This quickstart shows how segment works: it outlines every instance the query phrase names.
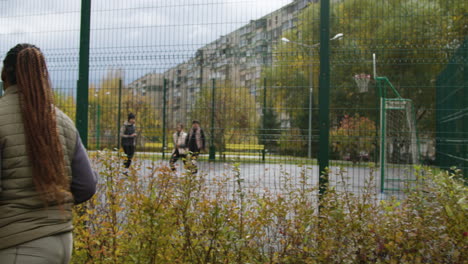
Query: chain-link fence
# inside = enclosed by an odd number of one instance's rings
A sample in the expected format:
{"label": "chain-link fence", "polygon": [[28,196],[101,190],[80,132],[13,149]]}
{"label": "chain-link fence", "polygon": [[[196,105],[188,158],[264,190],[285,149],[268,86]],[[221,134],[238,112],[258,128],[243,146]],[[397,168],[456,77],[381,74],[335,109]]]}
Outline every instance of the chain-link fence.
{"label": "chain-link fence", "polygon": [[[315,0],[151,1],[92,1],[90,17],[83,13],[78,2],[53,1],[0,1],[1,13],[0,57],[17,42],[31,42],[42,48],[47,58],[59,106],[74,119],[76,113],[87,113],[87,146],[90,151],[119,148],[119,130],[130,112],[137,116],[137,157],[144,162],[157,161],[167,163],[173,151],[173,134],[178,123],[183,124],[189,131],[193,120],[199,120],[206,136],[206,147],[199,160],[200,172],[213,176],[229,172],[231,164],[241,161],[241,172],[246,181],[257,182],[259,187],[280,188],[282,176],[306,173],[312,184],[317,184],[319,172],[318,158],[329,160],[331,181],[345,180],[357,191],[373,173],[376,189],[381,191],[383,178],[379,169],[383,152],[389,157],[386,164],[394,174],[406,174],[408,166],[417,163],[434,164],[436,145],[436,85],[437,77],[461,45],[467,33],[467,1],[408,0],[396,1],[354,0],[330,1],[328,24],[321,23],[321,4]],[[398,130],[399,124],[409,118],[402,115],[386,119],[387,130],[383,130],[381,97],[372,71],[375,64],[377,76],[386,76],[401,98],[412,100],[415,130],[401,131],[400,136],[387,136],[388,147],[382,148],[385,131]],[[90,19],[89,80],[88,103],[76,99],[80,53],[80,32],[82,19]],[[466,161],[466,129],[459,134],[462,153]],[[408,147],[408,142],[416,134],[418,141],[417,150]],[[329,38],[320,37],[324,28],[328,28]],[[467,108],[465,99],[457,108],[461,110]],[[324,70],[327,59],[329,59],[329,76]],[[460,83],[461,91],[466,91],[466,81]],[[418,161],[408,159],[417,151]],[[461,55],[466,66],[466,52]]]}

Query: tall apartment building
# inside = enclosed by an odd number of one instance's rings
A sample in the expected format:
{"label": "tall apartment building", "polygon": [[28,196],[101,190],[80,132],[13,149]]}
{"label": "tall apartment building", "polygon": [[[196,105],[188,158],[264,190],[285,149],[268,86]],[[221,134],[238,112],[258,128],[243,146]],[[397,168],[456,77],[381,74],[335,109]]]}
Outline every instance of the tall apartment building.
{"label": "tall apartment building", "polygon": [[[279,41],[283,33],[296,27],[298,20],[297,14],[311,2],[315,2],[319,0],[295,0],[289,4],[259,19],[254,20],[242,27],[198,49],[192,58],[166,71],[161,75],[168,80],[169,121],[168,125],[174,127],[176,122],[189,123],[187,115],[195,104],[196,96],[202,87],[209,86],[211,78],[220,82],[230,81],[235,86],[247,87],[253,95],[257,94],[257,89],[261,87],[261,77],[263,67],[273,64],[272,50],[274,43]],[[151,86],[153,81],[160,84],[160,80],[152,78],[150,74],[137,79],[140,83],[146,79],[147,85]],[[133,82],[128,88],[138,88]]]}
{"label": "tall apartment building", "polygon": [[127,85],[127,88],[132,90],[134,96],[147,96],[153,99],[154,104],[158,105],[162,103],[163,93],[164,79],[164,75],[159,73],[149,73],[135,80]]}

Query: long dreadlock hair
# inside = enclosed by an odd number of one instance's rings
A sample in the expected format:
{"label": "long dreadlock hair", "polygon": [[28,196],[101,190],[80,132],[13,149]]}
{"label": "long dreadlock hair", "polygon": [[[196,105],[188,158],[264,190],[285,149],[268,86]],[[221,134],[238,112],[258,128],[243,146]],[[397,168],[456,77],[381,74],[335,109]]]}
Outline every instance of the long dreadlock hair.
{"label": "long dreadlock hair", "polygon": [[61,142],[60,142],[56,118],[56,114],[51,86],[48,72],[44,56],[40,49],[33,45],[29,44],[18,44],[8,52],[3,62],[2,80],[9,86],[17,84],[18,89],[19,99],[22,115],[28,156],[33,172],[33,182],[37,190],[46,204],[53,202],[60,204],[64,202],[69,191],[69,181],[66,176],[64,156]]}

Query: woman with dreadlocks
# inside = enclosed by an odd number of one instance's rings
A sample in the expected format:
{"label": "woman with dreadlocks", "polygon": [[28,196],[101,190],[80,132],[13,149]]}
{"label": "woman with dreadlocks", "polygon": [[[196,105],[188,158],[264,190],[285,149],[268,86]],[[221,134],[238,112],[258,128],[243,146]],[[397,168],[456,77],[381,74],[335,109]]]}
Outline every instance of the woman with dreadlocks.
{"label": "woman with dreadlocks", "polygon": [[9,51],[4,59],[1,77],[6,91],[0,102],[0,264],[19,263],[66,263],[70,261],[72,245],[72,205],[84,202],[92,197],[95,193],[97,177],[91,168],[89,160],[73,122],[61,111],[54,106],[53,95],[44,56],[38,47],[28,44],[18,44]]}

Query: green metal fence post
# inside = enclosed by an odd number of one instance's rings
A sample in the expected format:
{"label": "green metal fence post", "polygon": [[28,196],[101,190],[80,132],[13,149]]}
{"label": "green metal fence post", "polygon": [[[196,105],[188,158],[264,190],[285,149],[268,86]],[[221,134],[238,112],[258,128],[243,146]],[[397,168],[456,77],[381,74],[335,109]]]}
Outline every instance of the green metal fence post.
{"label": "green metal fence post", "polygon": [[329,35],[330,29],[330,0],[320,0],[320,66],[319,89],[319,150],[318,154],[319,168],[319,198],[323,197],[323,196],[326,191],[328,183],[328,175],[326,171],[329,165],[329,107],[330,73],[330,60],[329,43],[330,39]]}
{"label": "green metal fence post", "polygon": [[101,116],[100,108],[100,104],[98,104],[97,107],[97,115],[96,132],[96,149],[99,150],[100,148],[100,114]]}
{"label": "green metal fence post", "polygon": [[82,140],[83,145],[87,148],[88,136],[88,93],[89,71],[89,58],[90,36],[91,3],[91,0],[82,0],[81,7],[80,41],[79,62],[79,75],[77,83],[77,95],[76,118],[76,125]]}
{"label": "green metal fence post", "polygon": [[211,130],[209,155],[209,159],[210,161],[214,161],[215,159],[215,153],[214,138],[215,128],[214,130],[215,118],[215,79],[212,79],[212,89],[211,116]]}
{"label": "green metal fence post", "polygon": [[163,160],[165,158],[166,142],[166,115],[167,99],[166,101],[167,85],[168,81],[165,77],[164,79],[163,84],[163,127],[162,146],[162,156]]}
{"label": "green metal fence post", "polygon": [[384,192],[385,180],[385,159],[386,159],[385,155],[386,147],[385,149],[386,143],[385,133],[386,129],[386,94],[387,86],[386,88],[387,83],[385,81],[385,77],[375,77],[377,82],[377,86],[379,91],[380,105],[380,156],[380,176],[381,182],[380,186],[381,192]]}
{"label": "green metal fence post", "polygon": [[118,111],[117,116],[118,114],[117,121],[117,141],[118,150],[120,150],[120,128],[122,124],[121,123],[121,111],[122,93],[122,81],[123,80],[119,79],[119,85],[118,106]]}
{"label": "green metal fence post", "polygon": [[380,98],[380,168],[381,188],[381,192],[385,191],[384,190],[385,176],[385,143],[386,145],[385,139],[385,135],[384,133],[386,130],[385,126],[386,122],[385,117],[386,119],[385,102],[385,84],[382,84],[382,81],[377,78],[378,85]]}
{"label": "green metal fence post", "polygon": [[264,146],[262,152],[262,161],[265,161],[266,151],[265,147],[266,137],[265,132],[266,134],[266,120],[267,102],[267,98],[266,100],[267,92],[267,88],[266,83],[267,85],[267,80],[268,79],[264,78],[264,91],[263,109],[263,118],[262,129],[263,127],[262,136],[263,142],[262,142]]}

